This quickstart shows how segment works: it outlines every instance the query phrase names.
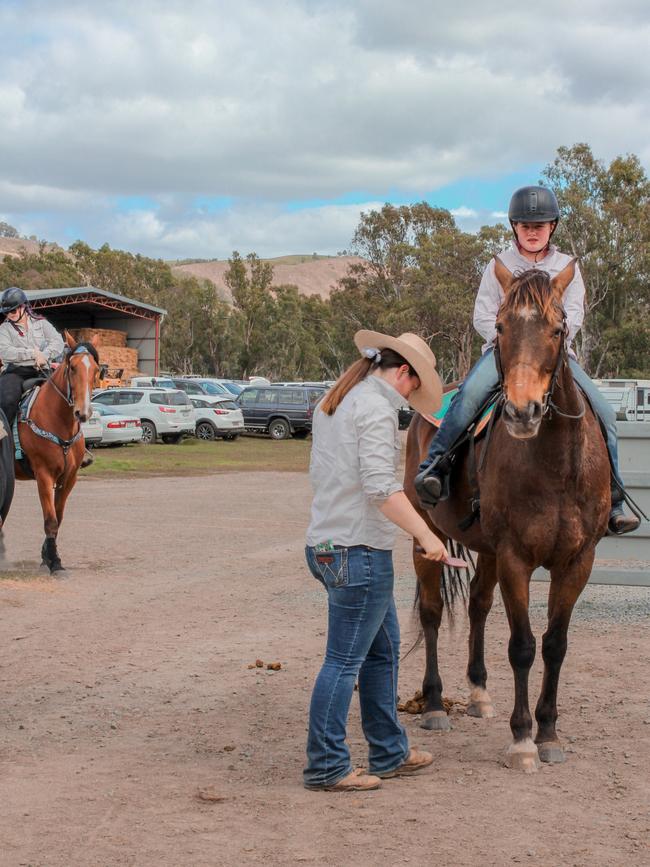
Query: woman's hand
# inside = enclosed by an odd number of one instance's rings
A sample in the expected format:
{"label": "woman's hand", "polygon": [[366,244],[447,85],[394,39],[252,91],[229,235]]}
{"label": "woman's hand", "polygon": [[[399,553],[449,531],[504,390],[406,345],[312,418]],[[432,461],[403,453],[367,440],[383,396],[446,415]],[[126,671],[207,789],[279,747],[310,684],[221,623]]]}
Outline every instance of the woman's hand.
{"label": "woman's hand", "polygon": [[449,556],[447,550],[443,542],[431,531],[418,537],[418,540],[422,549],[421,556],[426,559],[436,561],[440,561]]}
{"label": "woman's hand", "polygon": [[47,366],[47,359],[44,353],[37,349],[35,352],[34,358],[35,362],[35,366],[39,368],[43,368]]}

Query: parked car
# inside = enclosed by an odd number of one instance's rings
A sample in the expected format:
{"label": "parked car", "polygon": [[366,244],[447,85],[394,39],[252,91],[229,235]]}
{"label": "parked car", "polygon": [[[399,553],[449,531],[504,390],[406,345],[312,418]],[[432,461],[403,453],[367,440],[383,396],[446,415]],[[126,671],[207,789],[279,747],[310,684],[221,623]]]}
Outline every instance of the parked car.
{"label": "parked car", "polygon": [[189,398],[183,391],[151,388],[116,388],[93,393],[93,402],[108,407],[119,415],[140,418],[143,444],[153,444],[159,437],[165,443],[178,444],[184,437],[194,435],[195,427],[192,405]]}
{"label": "parked car", "polygon": [[212,380],[193,378],[174,378],[172,379],[173,387],[183,390],[186,394],[194,396],[204,395],[217,396],[232,397],[232,393],[224,386]]}
{"label": "parked car", "polygon": [[311,430],[314,406],[326,392],[326,388],[318,386],[300,386],[292,387],[275,385],[246,388],[236,400],[242,410],[246,429],[251,431],[266,432],[274,439],[280,440],[295,436],[300,438],[308,436]]}
{"label": "parked car", "polygon": [[228,440],[233,440],[245,430],[242,411],[234,401],[227,398],[207,397],[197,397],[191,396],[190,400],[194,408],[195,429],[196,437],[201,440],[209,441],[221,438]]}
{"label": "parked car", "polygon": [[140,419],[135,416],[129,417],[116,412],[112,407],[105,406],[100,402],[95,402],[93,406],[93,417],[98,418],[102,429],[101,446],[112,446],[130,443],[141,442],[143,438],[142,425]]}
{"label": "parked car", "polygon": [[192,381],[200,383],[213,383],[222,387],[231,393],[231,395],[238,396],[243,390],[245,386],[251,383],[242,384],[238,381],[223,378],[213,377],[207,377],[195,375],[190,375],[182,378],[187,381]]}
{"label": "parked car", "polygon": [[90,418],[85,422],[81,423],[81,428],[84,438],[86,447],[93,447],[99,445],[102,441],[103,436],[102,425],[98,415],[93,408],[93,412]]}
{"label": "parked car", "polygon": [[142,376],[138,377],[135,377],[130,380],[130,387],[147,387],[170,388],[175,388],[174,382],[168,377],[146,376]]}

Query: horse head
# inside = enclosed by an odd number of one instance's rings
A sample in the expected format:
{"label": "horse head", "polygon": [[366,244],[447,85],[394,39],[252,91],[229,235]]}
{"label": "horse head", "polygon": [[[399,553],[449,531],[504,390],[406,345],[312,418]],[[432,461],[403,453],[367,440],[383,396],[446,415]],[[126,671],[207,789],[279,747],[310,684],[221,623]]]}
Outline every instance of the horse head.
{"label": "horse head", "polygon": [[74,416],[80,423],[88,420],[92,413],[91,404],[92,392],[99,382],[100,370],[98,352],[96,346],[96,336],[92,340],[77,343],[66,330],[65,335],[66,346],[64,350],[65,360],[61,367],[65,369],[65,374],[68,398]]}
{"label": "horse head", "polygon": [[564,292],[575,275],[575,258],[552,279],[546,272],[534,268],[513,275],[497,257],[495,265],[495,274],[504,292],[505,296],[498,313],[496,324],[497,337],[495,350],[504,398],[503,417],[509,434],[518,439],[528,439],[537,435],[554,386],[566,357],[565,343],[567,331],[565,314],[562,301]]}

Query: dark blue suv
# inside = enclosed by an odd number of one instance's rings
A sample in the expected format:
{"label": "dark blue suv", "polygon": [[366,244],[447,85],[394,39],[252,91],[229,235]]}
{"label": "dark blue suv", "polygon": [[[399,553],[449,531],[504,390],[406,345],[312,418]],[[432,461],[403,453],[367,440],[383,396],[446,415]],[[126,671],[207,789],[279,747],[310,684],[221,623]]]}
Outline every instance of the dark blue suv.
{"label": "dark blue suv", "polygon": [[256,386],[245,388],[236,400],[243,413],[245,428],[250,431],[267,432],[273,439],[280,440],[291,437],[304,438],[311,432],[313,412],[315,406],[327,390],[326,386],[311,385],[307,386]]}

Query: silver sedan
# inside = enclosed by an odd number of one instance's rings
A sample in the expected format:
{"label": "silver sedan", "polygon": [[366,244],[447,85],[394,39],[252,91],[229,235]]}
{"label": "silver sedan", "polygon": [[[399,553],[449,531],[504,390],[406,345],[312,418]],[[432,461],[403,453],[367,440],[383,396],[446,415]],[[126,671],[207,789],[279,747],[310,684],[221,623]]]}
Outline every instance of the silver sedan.
{"label": "silver sedan", "polygon": [[143,432],[140,419],[136,417],[132,418],[121,414],[114,413],[111,408],[98,403],[92,403],[93,415],[98,417],[102,426],[102,434],[101,445],[120,445],[142,441]]}

